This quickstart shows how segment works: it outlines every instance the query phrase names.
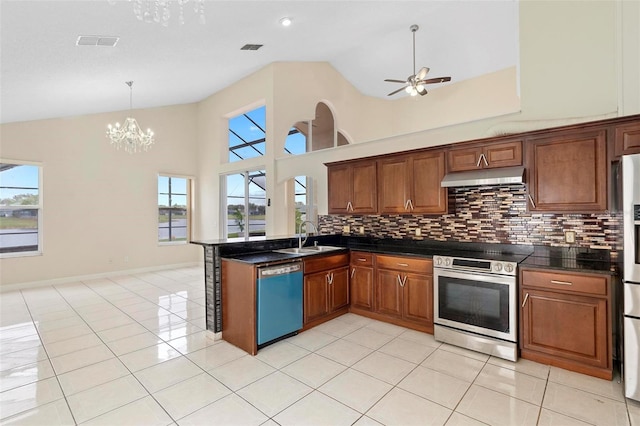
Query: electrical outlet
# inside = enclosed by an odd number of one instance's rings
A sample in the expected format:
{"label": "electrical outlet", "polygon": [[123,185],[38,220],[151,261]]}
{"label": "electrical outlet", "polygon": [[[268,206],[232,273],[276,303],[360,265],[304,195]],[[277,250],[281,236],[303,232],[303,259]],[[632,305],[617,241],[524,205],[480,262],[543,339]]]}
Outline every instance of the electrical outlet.
{"label": "electrical outlet", "polygon": [[343,233],[350,233],[350,226],[348,225],[344,225],[343,228]]}
{"label": "electrical outlet", "polygon": [[421,228],[416,228],[415,231],[415,235],[419,237],[420,235],[421,237]]}
{"label": "electrical outlet", "polygon": [[364,234],[364,228],[365,227],[361,226],[359,228],[359,234]]}
{"label": "electrical outlet", "polygon": [[574,244],[575,242],[576,232],[572,230],[566,230],[565,229],[564,234],[565,243],[570,244]]}

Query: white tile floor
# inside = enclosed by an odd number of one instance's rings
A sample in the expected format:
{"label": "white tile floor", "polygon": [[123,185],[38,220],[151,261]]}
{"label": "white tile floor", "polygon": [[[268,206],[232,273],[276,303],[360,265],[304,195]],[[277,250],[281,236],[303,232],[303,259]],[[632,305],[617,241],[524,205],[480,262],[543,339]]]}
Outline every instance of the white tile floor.
{"label": "white tile floor", "polygon": [[212,334],[205,331],[204,290],[202,268],[192,267],[0,293],[0,424],[41,425],[89,424],[94,425],[380,425],[469,425],[480,424],[505,425],[640,425],[640,404],[624,399],[622,385],[523,360],[513,363],[436,342],[431,335],[349,314],[266,348],[254,358],[224,341],[212,341]]}

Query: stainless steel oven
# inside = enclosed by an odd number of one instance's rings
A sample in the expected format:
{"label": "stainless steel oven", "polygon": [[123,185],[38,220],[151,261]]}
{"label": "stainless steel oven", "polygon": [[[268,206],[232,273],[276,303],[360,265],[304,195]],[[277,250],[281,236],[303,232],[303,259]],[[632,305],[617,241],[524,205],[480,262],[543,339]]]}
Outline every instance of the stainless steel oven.
{"label": "stainless steel oven", "polygon": [[441,256],[434,256],[434,336],[436,340],[444,342],[515,361],[517,357],[517,296],[516,277],[517,263],[500,261]]}

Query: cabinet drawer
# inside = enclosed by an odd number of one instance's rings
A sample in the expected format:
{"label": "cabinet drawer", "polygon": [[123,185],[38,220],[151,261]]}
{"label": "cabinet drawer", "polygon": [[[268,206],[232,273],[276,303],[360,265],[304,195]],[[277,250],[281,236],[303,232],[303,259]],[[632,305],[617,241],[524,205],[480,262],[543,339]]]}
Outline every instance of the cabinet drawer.
{"label": "cabinet drawer", "polygon": [[606,276],[563,273],[533,270],[522,270],[522,278],[521,285],[529,287],[534,287],[548,289],[554,289],[569,292],[583,293],[606,296],[607,294],[608,280]]}
{"label": "cabinet drawer", "polygon": [[350,258],[350,262],[352,266],[358,266],[373,267],[373,259],[374,255],[372,253],[360,252],[351,252]]}
{"label": "cabinet drawer", "polygon": [[376,262],[378,268],[420,273],[431,275],[433,273],[432,268],[432,259],[425,259],[405,257],[382,255],[376,255]]}
{"label": "cabinet drawer", "polygon": [[304,259],[304,275],[327,270],[341,267],[349,265],[349,254],[346,253],[339,254],[322,256],[320,255]]}

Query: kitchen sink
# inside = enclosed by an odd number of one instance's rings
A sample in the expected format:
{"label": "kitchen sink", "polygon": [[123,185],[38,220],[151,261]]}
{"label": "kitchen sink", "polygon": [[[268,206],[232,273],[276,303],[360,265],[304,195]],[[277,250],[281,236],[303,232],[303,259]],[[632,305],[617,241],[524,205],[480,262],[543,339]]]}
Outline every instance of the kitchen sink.
{"label": "kitchen sink", "polygon": [[307,247],[298,248],[296,247],[273,250],[274,252],[290,254],[308,255],[315,254],[323,252],[333,251],[343,249],[342,247],[326,246],[311,246]]}

